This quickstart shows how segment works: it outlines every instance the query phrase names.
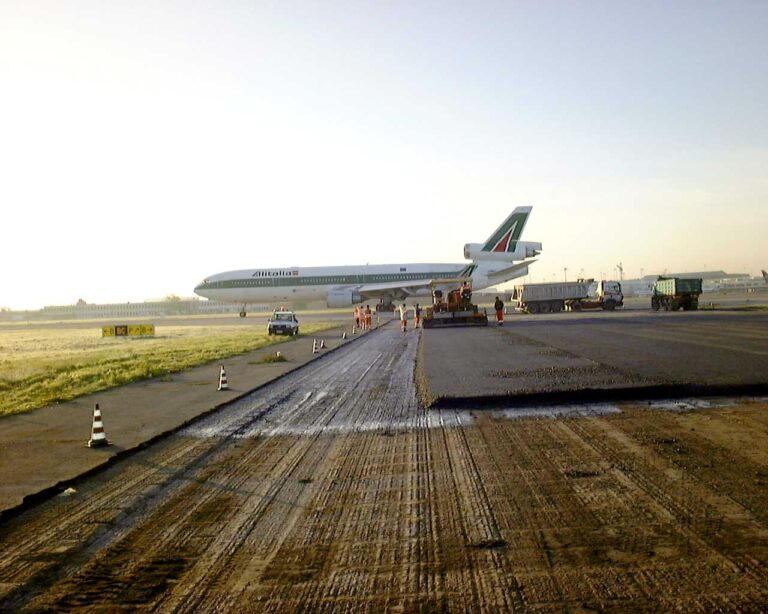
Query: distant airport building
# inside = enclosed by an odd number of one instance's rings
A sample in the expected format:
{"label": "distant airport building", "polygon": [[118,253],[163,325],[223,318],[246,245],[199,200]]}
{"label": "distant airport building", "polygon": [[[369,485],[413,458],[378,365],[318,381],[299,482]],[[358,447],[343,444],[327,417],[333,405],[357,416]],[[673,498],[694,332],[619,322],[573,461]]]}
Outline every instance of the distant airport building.
{"label": "distant airport building", "polygon": [[657,278],[654,276],[652,281],[645,278],[639,279],[625,279],[620,282],[621,283],[622,291],[625,296],[650,296],[652,293],[653,281]]}
{"label": "distant airport building", "polygon": [[768,291],[768,286],[762,277],[752,277],[746,274],[745,276],[720,278],[705,280],[703,284],[703,289],[706,293],[708,291],[727,292],[763,292]]}
{"label": "distant airport building", "polygon": [[[182,315],[200,315],[237,313],[241,310],[239,305],[210,300],[202,300],[195,298],[188,299],[149,301],[137,303],[91,304],[81,300],[72,305],[56,306],[46,306],[38,312],[41,317],[48,319],[88,319],[111,318],[137,318],[158,317]],[[252,305],[250,311],[266,311],[270,308],[266,305]]]}

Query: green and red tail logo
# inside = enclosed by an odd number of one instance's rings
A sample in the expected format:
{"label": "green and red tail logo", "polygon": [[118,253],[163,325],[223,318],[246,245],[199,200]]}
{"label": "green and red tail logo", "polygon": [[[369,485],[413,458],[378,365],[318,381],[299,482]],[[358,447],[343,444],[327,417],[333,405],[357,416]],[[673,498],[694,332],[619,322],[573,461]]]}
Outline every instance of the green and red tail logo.
{"label": "green and red tail logo", "polygon": [[532,207],[527,207],[517,207],[504,222],[491,236],[482,248],[482,251],[489,252],[498,252],[502,253],[515,252],[517,243],[522,233]]}

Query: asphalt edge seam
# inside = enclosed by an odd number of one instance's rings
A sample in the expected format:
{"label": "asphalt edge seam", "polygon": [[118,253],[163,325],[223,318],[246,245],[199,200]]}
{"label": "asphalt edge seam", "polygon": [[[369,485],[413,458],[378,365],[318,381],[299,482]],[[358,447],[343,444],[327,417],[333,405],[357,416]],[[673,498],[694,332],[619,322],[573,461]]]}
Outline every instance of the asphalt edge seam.
{"label": "asphalt edge seam", "polygon": [[424,347],[424,335],[420,333],[419,337],[415,361],[413,372],[417,402],[420,408],[431,408],[438,399],[434,394],[429,383],[424,366],[423,345]]}
{"label": "asphalt edge seam", "polygon": [[571,405],[577,404],[668,399],[672,400],[690,397],[743,397],[768,395],[768,384],[738,384],[724,385],[690,384],[663,384],[609,389],[589,388],[552,392],[513,393],[501,395],[460,396],[436,396],[427,408],[434,409],[493,409],[538,406]]}

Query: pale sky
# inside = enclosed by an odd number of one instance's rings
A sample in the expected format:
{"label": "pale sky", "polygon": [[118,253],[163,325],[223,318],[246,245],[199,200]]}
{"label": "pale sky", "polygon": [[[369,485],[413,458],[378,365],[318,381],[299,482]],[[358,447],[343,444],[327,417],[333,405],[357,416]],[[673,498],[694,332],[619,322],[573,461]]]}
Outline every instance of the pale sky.
{"label": "pale sky", "polygon": [[516,205],[534,206],[523,239],[543,242],[544,252],[531,269],[535,281],[562,279],[563,268],[596,277],[622,262],[628,278],[652,272],[715,269],[756,274],[768,261],[768,1],[666,1],[344,2],[148,1],[144,2],[0,0],[0,306],[18,309],[70,303],[140,301],[173,293],[187,297],[206,275],[239,268],[407,262],[463,262],[463,243],[484,241]]}

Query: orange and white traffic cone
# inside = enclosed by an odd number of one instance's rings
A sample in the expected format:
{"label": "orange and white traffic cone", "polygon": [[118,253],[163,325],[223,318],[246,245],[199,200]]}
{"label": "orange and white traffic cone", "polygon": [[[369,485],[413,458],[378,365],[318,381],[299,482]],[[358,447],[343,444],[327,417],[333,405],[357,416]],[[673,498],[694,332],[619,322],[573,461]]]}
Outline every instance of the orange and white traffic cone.
{"label": "orange and white traffic cone", "polygon": [[220,371],[220,376],[218,388],[218,391],[222,391],[229,390],[226,373],[223,364]]}
{"label": "orange and white traffic cone", "polygon": [[93,448],[98,447],[102,447],[111,445],[107,439],[104,430],[100,409],[98,404],[95,404],[93,417],[92,434],[90,439],[87,444],[88,446]]}

